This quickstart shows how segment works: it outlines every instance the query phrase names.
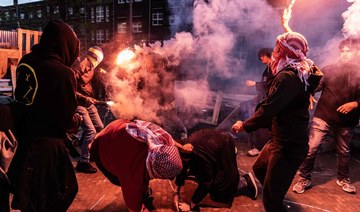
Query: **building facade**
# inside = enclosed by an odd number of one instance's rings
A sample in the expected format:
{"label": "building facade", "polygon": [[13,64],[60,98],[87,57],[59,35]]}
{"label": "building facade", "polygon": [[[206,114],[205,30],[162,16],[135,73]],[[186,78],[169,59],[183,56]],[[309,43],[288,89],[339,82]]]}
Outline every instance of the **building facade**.
{"label": "building facade", "polygon": [[[32,2],[33,3],[19,4],[15,0],[14,5],[10,6],[0,7],[0,29],[5,30],[10,30],[20,28],[42,31],[48,21],[55,19],[61,19],[71,25],[81,41],[81,48],[82,52],[92,45],[100,45],[112,42],[129,45],[143,43],[152,43],[156,41],[169,39],[171,35],[171,28],[177,18],[170,12],[174,10],[173,6],[168,4],[168,0],[51,0]],[[194,0],[185,0],[191,2]],[[191,6],[193,4],[186,4]]]}

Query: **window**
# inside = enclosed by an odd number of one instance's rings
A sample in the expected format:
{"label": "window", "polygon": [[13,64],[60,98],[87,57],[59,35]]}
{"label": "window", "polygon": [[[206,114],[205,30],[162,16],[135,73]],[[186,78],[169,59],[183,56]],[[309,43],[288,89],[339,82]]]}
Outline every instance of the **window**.
{"label": "window", "polygon": [[95,32],[93,29],[91,32],[91,38],[92,44],[95,44]]}
{"label": "window", "polygon": [[54,9],[53,13],[55,14],[59,14],[59,6],[55,6]]}
{"label": "window", "polygon": [[48,16],[50,13],[50,7],[48,6],[47,5],[46,9]]}
{"label": "window", "polygon": [[80,7],[79,9],[79,13],[82,14],[86,13],[85,12],[85,8],[84,7]]}
{"label": "window", "polygon": [[105,31],[105,42],[109,42],[110,40],[110,31],[111,30],[107,29]]}
{"label": "window", "polygon": [[102,6],[96,6],[96,21],[97,23],[105,21],[104,20],[104,7]]}
{"label": "window", "polygon": [[22,33],[22,51],[26,51],[26,43],[27,45],[26,40],[26,33]]}
{"label": "window", "polygon": [[170,15],[169,18],[169,25],[175,25],[179,23],[179,17],[175,15]]}
{"label": "window", "polygon": [[94,7],[91,7],[91,23],[94,23],[95,21],[95,11]]}
{"label": "window", "polygon": [[142,25],[141,21],[137,21],[139,22],[134,22],[133,25],[133,32],[136,33],[141,33],[142,31]]}
{"label": "window", "polygon": [[25,19],[25,14],[24,13],[20,13],[20,19]]}
{"label": "window", "polygon": [[73,15],[73,7],[68,7],[68,15]]}
{"label": "window", "polygon": [[[131,1],[129,0],[118,0],[118,4],[130,3],[129,2]],[[133,4],[135,2],[142,2],[142,0],[133,0]]]}
{"label": "window", "polygon": [[31,13],[30,11],[28,15],[30,20],[31,18],[32,20],[33,16],[32,11]]}
{"label": "window", "polygon": [[42,10],[37,10],[37,17],[40,18],[42,17]]}
{"label": "window", "polygon": [[117,26],[117,32],[120,33],[126,33],[127,29],[126,30],[127,26],[126,22],[120,22],[122,23],[118,23]]}
{"label": "window", "polygon": [[159,12],[155,12],[157,13],[153,13],[152,16],[152,25],[155,26],[159,26],[163,25],[163,13]]}
{"label": "window", "polygon": [[109,5],[105,6],[106,15],[105,13],[106,18],[106,22],[109,22],[109,14],[110,14],[109,10],[109,6],[107,6]]}
{"label": "window", "polygon": [[97,29],[96,32],[96,42],[97,44],[101,44],[104,43],[105,37],[104,29]]}
{"label": "window", "polygon": [[34,34],[31,34],[30,37],[30,49],[34,44]]}
{"label": "window", "polygon": [[5,14],[5,19],[8,20],[10,19],[10,15],[8,11],[6,11]]}

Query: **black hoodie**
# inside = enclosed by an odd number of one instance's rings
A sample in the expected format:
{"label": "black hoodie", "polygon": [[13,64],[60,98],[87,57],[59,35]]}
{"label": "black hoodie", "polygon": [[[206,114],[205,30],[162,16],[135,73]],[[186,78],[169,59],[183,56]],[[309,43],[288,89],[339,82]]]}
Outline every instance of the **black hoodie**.
{"label": "black hoodie", "polygon": [[15,98],[18,104],[14,108],[14,114],[16,114],[18,122],[16,129],[21,136],[40,137],[61,137],[65,135],[66,128],[71,124],[72,118],[77,107],[75,92],[76,92],[76,81],[71,66],[79,55],[79,41],[73,30],[65,23],[58,20],[48,22],[43,32],[40,42],[32,47],[31,52],[23,57],[20,61],[16,71],[17,75],[17,86],[15,92]]}

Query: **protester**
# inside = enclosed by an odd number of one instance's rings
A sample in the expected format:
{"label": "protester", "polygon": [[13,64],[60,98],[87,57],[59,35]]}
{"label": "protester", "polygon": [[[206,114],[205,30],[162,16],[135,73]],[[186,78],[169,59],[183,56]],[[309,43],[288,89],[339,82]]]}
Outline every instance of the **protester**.
{"label": "protester", "polygon": [[102,122],[97,109],[94,104],[97,102],[94,95],[93,82],[95,71],[95,69],[103,59],[103,52],[101,48],[97,46],[93,46],[88,49],[86,56],[77,60],[72,67],[75,72],[77,80],[77,93],[78,107],[76,112],[82,116],[83,120],[81,125],[82,135],[81,155],[76,167],[77,172],[92,173],[96,173],[97,169],[90,164],[90,156],[89,147],[92,143],[95,137],[96,133],[100,131],[104,126]]}
{"label": "protester", "polygon": [[360,81],[359,66],[356,61],[357,51],[355,44],[352,40],[348,39],[340,42],[339,46],[341,59],[338,63],[323,68],[324,75],[317,90],[315,91],[322,91],[321,95],[316,107],[310,128],[309,139],[309,149],[308,154],[300,169],[300,179],[293,187],[294,193],[303,193],[311,184],[311,171],[313,170],[317,153],[321,145],[325,140],[330,131],[333,131],[337,146],[337,179],[336,183],[346,192],[351,193],[356,193],[356,188],[351,182],[349,176],[350,154],[350,145],[353,135],[353,129],[358,125],[360,112],[359,108],[360,98]]}
{"label": "protester", "polygon": [[10,187],[11,183],[7,175],[8,169],[11,162],[13,158],[17,148],[17,141],[10,128],[13,127],[13,119],[9,105],[12,101],[11,97],[5,96],[0,96],[0,120],[2,120],[0,126],[0,211],[10,211]]}
{"label": "protester", "polygon": [[74,199],[78,189],[75,172],[64,144],[65,130],[70,126],[77,106],[76,99],[76,81],[71,66],[78,56],[80,43],[76,35],[69,25],[59,20],[49,21],[44,30],[39,43],[33,46],[30,53],[25,55],[20,61],[16,71],[16,77],[15,103],[11,105],[15,121],[15,130],[19,145],[17,151],[8,171],[8,175],[13,185],[14,194],[11,208],[23,211],[66,211]]}
{"label": "protester", "polygon": [[[262,74],[261,81],[257,82],[249,80],[246,81],[246,85],[249,86],[255,86],[256,88],[257,93],[258,93],[256,97],[255,102],[256,105],[260,104],[262,100],[266,97],[268,90],[268,88],[274,76],[271,69],[272,57],[272,49],[270,48],[263,48],[259,50],[258,55],[259,60],[263,63],[263,64],[267,66]],[[257,156],[260,152],[260,151],[269,139],[270,139],[269,134],[269,130],[267,129],[262,128],[257,130],[253,133],[253,135],[250,141],[252,149],[251,149],[246,153],[250,156]]]}
{"label": "protester", "polygon": [[[258,192],[256,183],[253,174],[250,172],[246,174],[238,169],[236,155],[236,148],[235,143],[232,137],[224,132],[220,132],[212,129],[202,129],[191,134],[189,138],[183,140],[183,144],[191,144],[194,150],[190,153],[186,153],[182,154],[183,162],[183,169],[176,179],[177,191],[178,196],[180,193],[180,187],[184,185],[187,175],[191,175],[195,176],[198,185],[191,199],[190,208],[193,210],[197,208],[206,195],[209,194],[211,199],[222,204],[226,207],[231,207],[234,197],[241,194],[248,194],[252,199],[256,199]],[[178,207],[182,210],[184,207],[184,203],[180,203]]]}
{"label": "protester", "polygon": [[258,129],[271,126],[271,133],[272,139],[263,148],[253,166],[253,170],[255,175],[263,186],[263,201],[266,211],[286,211],[283,201],[297,170],[306,156],[308,149],[308,136],[307,131],[309,115],[308,110],[310,93],[317,87],[318,80],[313,80],[312,74],[316,74],[317,69],[313,66],[313,62],[305,57],[308,51],[308,43],[304,36],[295,32],[289,32],[278,36],[276,41],[276,45],[272,53],[274,60],[272,69],[275,76],[270,86],[268,96],[252,117],[243,122],[238,120],[232,127],[233,132],[251,132]]}
{"label": "protester", "polygon": [[181,147],[182,151],[191,151],[190,146],[183,146],[174,141],[172,137],[168,133],[158,126],[150,122],[135,120],[133,122],[125,120],[115,120],[105,127],[96,137],[91,149],[91,153],[98,167],[103,173],[113,184],[121,186],[124,199],[126,205],[130,211],[139,211],[145,208],[146,195],[150,180],[155,178],[164,179],[172,179],[181,171],[182,167],[181,159],[177,147]]}

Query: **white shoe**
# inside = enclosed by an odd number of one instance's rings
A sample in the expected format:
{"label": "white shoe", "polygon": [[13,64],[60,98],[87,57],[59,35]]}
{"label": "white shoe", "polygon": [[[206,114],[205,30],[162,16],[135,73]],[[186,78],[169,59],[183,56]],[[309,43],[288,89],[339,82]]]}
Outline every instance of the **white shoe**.
{"label": "white shoe", "polygon": [[252,156],[253,157],[259,155],[260,151],[256,148],[254,148],[252,149],[247,152],[248,156]]}

